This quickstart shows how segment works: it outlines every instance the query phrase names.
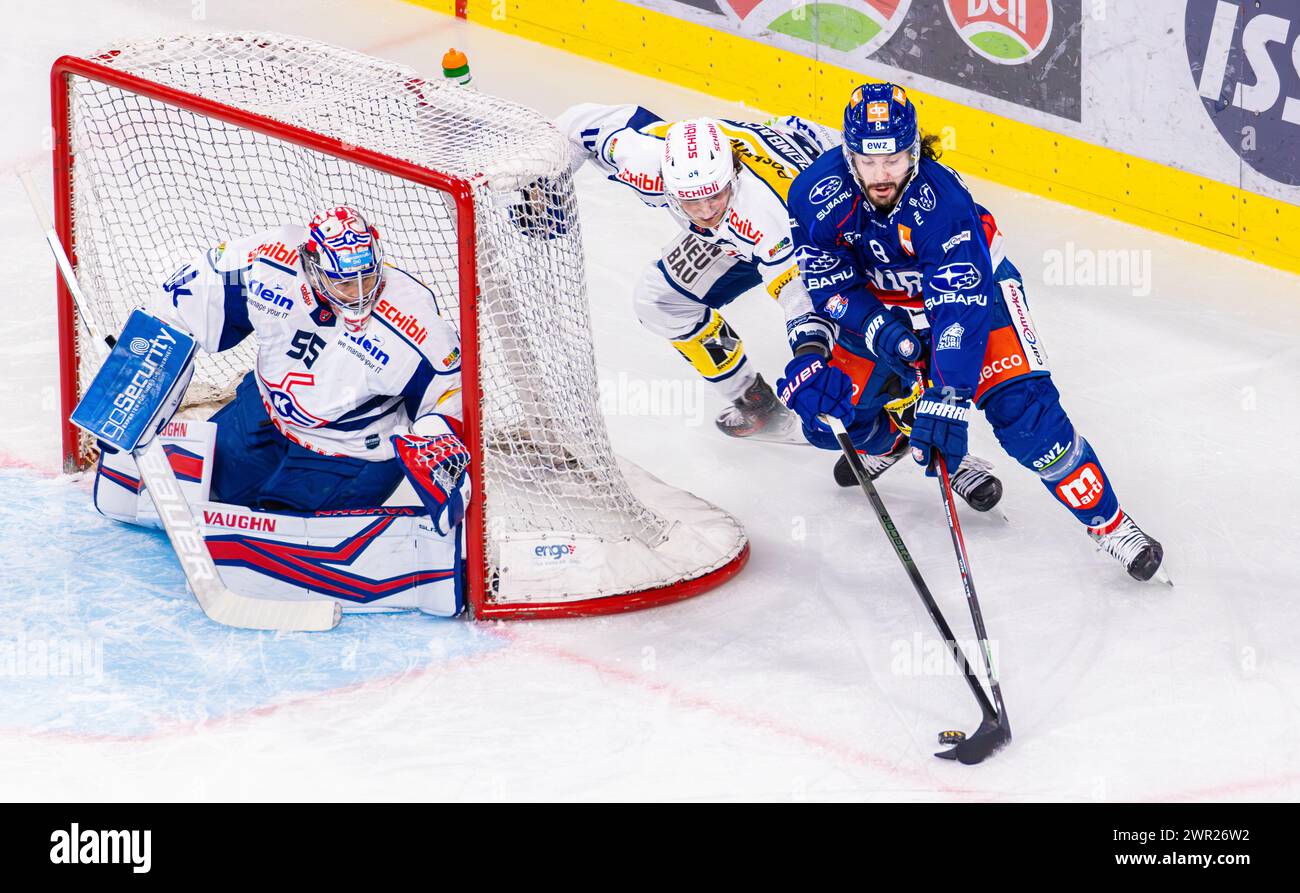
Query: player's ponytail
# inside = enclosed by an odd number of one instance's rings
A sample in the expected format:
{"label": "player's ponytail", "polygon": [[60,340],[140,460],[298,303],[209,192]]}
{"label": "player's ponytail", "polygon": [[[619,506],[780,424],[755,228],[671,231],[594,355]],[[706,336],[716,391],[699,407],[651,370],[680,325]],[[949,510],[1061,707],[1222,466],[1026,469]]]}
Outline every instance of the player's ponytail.
{"label": "player's ponytail", "polygon": [[921,156],[933,161],[937,161],[940,157],[942,153],[941,142],[941,137],[937,134],[923,132],[920,139],[920,150]]}

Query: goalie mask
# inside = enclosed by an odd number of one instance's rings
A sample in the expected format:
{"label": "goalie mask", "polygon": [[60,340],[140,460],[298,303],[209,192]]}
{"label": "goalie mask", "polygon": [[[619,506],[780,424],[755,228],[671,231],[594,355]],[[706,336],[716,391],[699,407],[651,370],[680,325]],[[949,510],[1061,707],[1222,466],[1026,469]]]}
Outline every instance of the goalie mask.
{"label": "goalie mask", "polygon": [[335,307],[349,331],[358,332],[364,328],[384,287],[383,257],[378,231],[367,222],[357,210],[347,205],[316,213],[309,225],[309,239],[300,249],[305,273],[314,293]]}

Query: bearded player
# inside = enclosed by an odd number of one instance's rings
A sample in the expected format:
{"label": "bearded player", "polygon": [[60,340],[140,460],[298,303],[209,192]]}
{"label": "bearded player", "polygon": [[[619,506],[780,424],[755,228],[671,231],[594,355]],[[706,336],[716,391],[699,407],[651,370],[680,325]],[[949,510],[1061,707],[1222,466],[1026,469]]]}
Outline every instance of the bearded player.
{"label": "bearded player", "polygon": [[1005,452],[1040,478],[1051,495],[1083,525],[1088,534],[1134,578],[1145,582],[1157,573],[1163,559],[1162,545],[1144,532],[1123,509],[1101,459],[1064,411],[1029,309],[1020,274],[1003,253],[1003,240],[993,216],[976,202],[955,172],[938,161],[932,138],[921,137],[914,106],[903,89],[889,83],[857,87],[844,111],[843,152],[825,154],[798,177],[790,192],[790,210],[801,263],[825,269],[833,284],[808,283],[816,311],[839,328],[834,358],[816,346],[798,347],[781,384],[783,395],[803,419],[807,438],[817,445],[834,450],[839,445],[818,416],[824,413],[843,419],[856,446],[870,453],[883,448],[871,414],[852,405],[853,384],[862,367],[884,366],[914,380],[918,366],[926,371],[927,386],[916,407],[909,441],[914,460],[928,468],[937,454],[952,468],[966,456],[971,409],[983,411]]}
{"label": "bearded player", "polygon": [[411,275],[384,260],[379,232],[354,208],[342,206],[318,212],[307,226],[287,225],[218,245],[179,269],[150,301],[151,313],[192,333],[200,348],[213,354],[233,347],[251,335],[257,336],[256,364],[239,385],[234,399],[212,417],[217,427],[211,494],[214,500],[266,510],[307,512],[380,506],[407,476],[442,534],[449,532],[463,517],[469,454],[461,439],[460,357],[456,332],[439,316],[434,294]]}

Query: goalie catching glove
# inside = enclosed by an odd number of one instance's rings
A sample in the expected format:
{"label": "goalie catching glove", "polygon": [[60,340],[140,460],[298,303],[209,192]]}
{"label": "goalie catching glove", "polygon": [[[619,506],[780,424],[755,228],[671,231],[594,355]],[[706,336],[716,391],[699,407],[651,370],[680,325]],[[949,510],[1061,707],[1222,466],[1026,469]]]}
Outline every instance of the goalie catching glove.
{"label": "goalie catching glove", "polygon": [[391,440],[404,474],[425,506],[438,533],[447,536],[463,521],[469,496],[469,481],[466,473],[470,462],[470,451],[442,416],[424,416],[412,425],[412,434],[391,436]]}

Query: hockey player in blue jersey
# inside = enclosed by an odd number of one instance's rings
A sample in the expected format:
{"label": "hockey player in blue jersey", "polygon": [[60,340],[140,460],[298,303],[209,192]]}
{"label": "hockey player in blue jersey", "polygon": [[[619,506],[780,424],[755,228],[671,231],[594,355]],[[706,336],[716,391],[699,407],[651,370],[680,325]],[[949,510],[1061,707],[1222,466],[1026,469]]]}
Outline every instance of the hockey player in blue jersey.
{"label": "hockey player in blue jersey", "polygon": [[[1002,238],[992,214],[975,202],[956,172],[939,162],[931,138],[920,135],[914,106],[903,89],[891,84],[860,85],[853,93],[844,113],[843,152],[824,154],[797,178],[788,195],[798,262],[816,311],[838,327],[833,357],[813,345],[797,350],[777,388],[784,401],[800,415],[810,442],[834,450],[839,445],[818,416],[825,413],[843,420],[856,446],[879,466],[897,461],[907,450],[896,435],[881,430],[875,405],[853,405],[863,383],[887,369],[910,381],[924,368],[927,382],[910,427],[910,448],[916,461],[928,467],[937,452],[952,469],[967,455],[967,428],[972,407],[982,410],[1007,454],[1038,475],[1049,491],[1136,580],[1148,581],[1160,567],[1164,550],[1123,509],[1098,456],[1063,410],[1043,346],[1030,315],[1020,273],[1003,254]],[[853,483],[837,466],[837,481]]]}

